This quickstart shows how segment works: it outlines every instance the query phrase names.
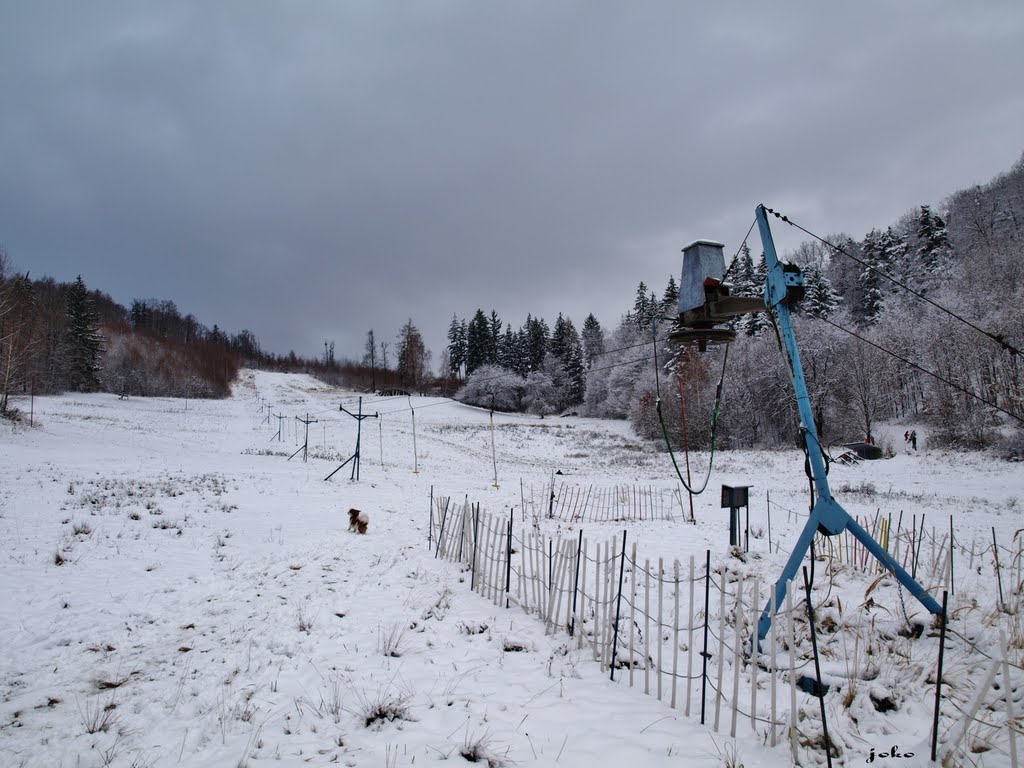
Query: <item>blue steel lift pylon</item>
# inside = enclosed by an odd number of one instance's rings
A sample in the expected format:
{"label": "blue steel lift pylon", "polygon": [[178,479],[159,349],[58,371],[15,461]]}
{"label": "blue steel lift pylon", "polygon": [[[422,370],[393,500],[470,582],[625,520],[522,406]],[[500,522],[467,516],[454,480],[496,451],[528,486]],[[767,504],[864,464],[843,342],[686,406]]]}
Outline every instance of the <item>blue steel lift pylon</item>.
{"label": "blue steel lift pylon", "polygon": [[[797,267],[782,264],[777,257],[764,205],[759,205],[756,210],[756,218],[765,254],[767,273],[764,298],[766,308],[775,309],[779,331],[783,341],[792,375],[800,419],[800,427],[817,492],[817,500],[776,585],[776,611],[783,602],[788,582],[794,579],[816,533],[832,536],[847,530],[932,614],[941,615],[942,609],[938,602],[832,497],[798,349],[789,308],[794,296],[803,292],[803,276]],[[771,625],[772,606],[770,597],[758,622],[758,643],[764,639]]]}

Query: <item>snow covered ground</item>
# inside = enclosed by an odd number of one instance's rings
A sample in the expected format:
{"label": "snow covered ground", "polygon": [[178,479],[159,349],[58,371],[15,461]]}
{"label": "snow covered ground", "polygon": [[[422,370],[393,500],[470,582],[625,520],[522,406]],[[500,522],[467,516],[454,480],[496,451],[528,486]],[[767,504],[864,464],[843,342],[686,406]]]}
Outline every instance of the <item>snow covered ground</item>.
{"label": "snow covered ground", "polygon": [[[0,766],[234,766],[285,765],[412,766],[477,759],[491,765],[784,766],[792,763],[786,744],[771,749],[745,730],[733,741],[637,689],[608,679],[591,657],[520,610],[499,608],[471,591],[463,568],[435,558],[426,541],[431,493],[479,502],[493,512],[520,508],[522,488],[543,486],[555,471],[577,485],[676,485],[670,460],[635,438],[626,423],[495,414],[495,469],[488,412],[432,398],[365,399],[364,409],[382,417],[363,421],[361,480],[350,482],[350,465],[324,481],[353,451],[357,423],[338,408],[356,409],[356,398],[303,376],[247,372],[226,401],[128,398],[99,394],[36,399],[37,427],[0,427]],[[981,554],[994,526],[1002,546],[1016,552],[1024,477],[1019,465],[924,450],[832,470],[832,487],[851,514],[922,516],[942,534],[953,514],[958,542],[979,552],[973,571],[957,556],[956,592],[965,634],[977,645],[991,644],[999,627],[1020,630],[1017,617],[991,618],[996,586],[990,561]],[[799,528],[807,503],[802,454],[733,452],[719,455],[708,493],[696,498],[696,522],[648,521],[626,525],[644,557],[686,560],[711,548],[717,561],[728,557],[727,521],[717,490],[721,484],[751,485],[751,567],[767,581],[776,577]],[[876,758],[879,765],[921,765],[931,724],[931,702],[914,693],[934,688],[922,678],[898,711],[885,714],[829,698],[830,728],[845,744],[842,763],[858,764],[896,744],[917,758]],[[848,605],[863,602],[874,576],[848,572],[833,585]],[[950,687],[977,675],[983,660],[958,654],[950,649]],[[350,506],[370,514],[368,536],[347,531]],[[974,755],[978,765],[1009,765],[1003,746]],[[772,492],[772,535],[783,551],[767,552],[765,495]],[[299,448],[308,412],[310,460],[286,459]],[[622,532],[622,522],[584,525],[598,538]],[[913,652],[927,660],[936,642],[925,636]],[[549,533],[579,526],[541,520]],[[1003,588],[1012,593],[1011,562]],[[901,424],[892,442],[903,448]],[[707,457],[694,458],[698,477]]]}

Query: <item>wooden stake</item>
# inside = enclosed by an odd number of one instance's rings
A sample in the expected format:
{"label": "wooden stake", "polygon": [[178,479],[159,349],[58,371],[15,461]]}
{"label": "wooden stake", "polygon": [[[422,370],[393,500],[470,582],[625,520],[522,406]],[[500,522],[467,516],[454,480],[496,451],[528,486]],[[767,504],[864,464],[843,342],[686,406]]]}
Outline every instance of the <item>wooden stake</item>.
{"label": "wooden stake", "polygon": [[716,692],[714,731],[719,732],[721,702],[723,698],[723,682],[725,646],[724,642],[725,634],[725,603],[727,580],[727,571],[723,568],[720,578],[720,607],[718,633],[718,670]]}
{"label": "wooden stake", "polygon": [[663,626],[664,628],[663,613],[664,571],[663,562],[663,558],[659,557],[658,564],[658,605],[657,628],[657,700],[662,701],[663,659]]}
{"label": "wooden stake", "polygon": [[777,689],[777,640],[776,623],[777,613],[776,609],[777,601],[777,584],[771,584],[770,595],[770,613],[771,617],[770,632],[770,676],[769,680],[771,704],[770,719],[770,746],[774,747],[777,743],[776,721],[777,715],[776,703]]}
{"label": "wooden stake", "polygon": [[644,634],[644,668],[645,672],[644,689],[645,694],[650,694],[650,583],[650,560],[645,558],[645,600],[644,619],[645,623]]}
{"label": "wooden stake", "polygon": [[1003,687],[1009,736],[1011,768],[1018,768],[1018,759],[1016,737],[1016,726],[1013,703],[1013,693],[1014,689],[1010,674],[1008,659],[1008,646],[1005,631],[1000,628],[1000,648],[1002,656],[1002,667],[1004,683]]}
{"label": "wooden stake", "polygon": [[680,566],[677,558],[674,562],[674,596],[675,602],[673,616],[673,654],[671,702],[670,705],[673,709],[676,708],[676,700],[678,672],[679,630],[679,622],[680,600],[679,596],[680,586]]}
{"label": "wooden stake", "polygon": [[693,633],[694,629],[693,622],[695,567],[695,560],[692,554],[689,561],[689,596],[687,630],[688,635],[687,648],[686,704],[685,711],[686,716],[690,717],[692,682],[693,642]]}
{"label": "wooden stake", "polygon": [[632,546],[631,555],[632,574],[631,579],[630,620],[630,637],[629,644],[630,661],[629,684],[632,688],[634,684],[635,654],[635,627],[636,589],[637,575],[636,570],[637,546],[635,541]]}
{"label": "wooden stake", "polygon": [[734,647],[733,672],[732,713],[730,729],[730,736],[735,739],[738,715],[739,682],[741,661],[742,629],[744,576],[740,574],[737,584],[735,615],[733,629]]}
{"label": "wooden stake", "polygon": [[752,595],[751,604],[753,632],[751,638],[751,707],[750,716],[752,729],[756,734],[757,690],[757,685],[759,642],[756,632],[757,623],[759,618],[759,610],[760,600],[758,580],[755,576],[752,586]]}

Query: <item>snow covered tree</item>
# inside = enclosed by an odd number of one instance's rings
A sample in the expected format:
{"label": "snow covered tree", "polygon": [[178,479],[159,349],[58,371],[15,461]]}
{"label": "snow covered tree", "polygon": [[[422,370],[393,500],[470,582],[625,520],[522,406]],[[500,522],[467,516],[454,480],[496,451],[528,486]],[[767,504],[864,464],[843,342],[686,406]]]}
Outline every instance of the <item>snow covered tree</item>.
{"label": "snow covered tree", "polygon": [[528,373],[524,381],[522,404],[526,411],[533,414],[542,416],[554,414],[561,410],[561,399],[558,387],[547,370],[539,370]]}
{"label": "snow covered tree", "polygon": [[674,277],[670,275],[669,281],[664,291],[661,302],[660,313],[674,318],[677,314],[680,291]]}
{"label": "snow covered tree", "polygon": [[566,375],[566,405],[570,407],[582,403],[585,397],[587,382],[586,369],[584,363],[582,345],[578,339],[569,346],[562,365]]}
{"label": "snow covered tree", "polygon": [[523,378],[514,372],[500,366],[485,364],[467,376],[466,383],[456,395],[456,399],[462,402],[502,411],[517,411],[521,409],[525,383]]}
{"label": "snow covered tree", "polygon": [[77,391],[94,391],[99,388],[100,359],[103,349],[103,340],[100,333],[99,318],[92,299],[80,274],[74,283],[65,290],[65,306],[70,359],[69,384],[71,389]]}
{"label": "snow covered tree", "polygon": [[653,292],[649,290],[645,283],[642,280],[637,287],[633,308],[632,317],[637,326],[646,330],[650,330],[652,319],[660,313],[658,302]]}
{"label": "snow covered tree", "polygon": [[908,248],[904,238],[890,226],[879,238],[879,263],[882,270],[891,275],[899,274],[905,271],[908,252]]}
{"label": "snow covered tree", "polygon": [[601,358],[600,365],[593,368],[588,372],[586,391],[582,410],[586,415],[607,418],[626,418],[631,413],[635,397],[636,384],[645,369],[652,368],[652,363],[636,346],[650,340],[650,331],[643,333],[630,315],[625,315],[609,341],[610,348]]}
{"label": "snow covered tree", "polygon": [[467,330],[465,320],[459,320],[454,314],[447,333],[449,370],[450,374],[461,380],[464,366],[467,360]]}
{"label": "snow covered tree", "polygon": [[550,341],[546,365],[559,389],[561,407],[568,407],[582,402],[586,386],[586,378],[583,363],[583,353],[580,338],[571,320],[559,314]]}
{"label": "snow covered tree", "polygon": [[[763,252],[756,265],[752,267],[746,260],[739,267],[744,280],[749,286],[745,290],[750,292],[736,295],[747,295],[755,297],[763,296],[767,272],[766,258]],[[758,312],[741,316],[737,322],[737,329],[748,336],[757,337],[771,324],[767,312]],[[750,274],[750,278],[746,278],[746,274]],[[749,251],[746,256],[749,258]]]}
{"label": "snow covered tree", "polygon": [[918,241],[918,247],[916,256],[923,282],[929,282],[939,276],[950,253],[950,244],[944,220],[937,214],[932,213],[929,206],[922,205],[916,224],[916,234]]}
{"label": "snow covered tree", "polygon": [[604,332],[599,322],[591,312],[586,318],[583,325],[582,338],[582,344],[584,355],[584,362],[587,369],[591,368],[598,357],[604,353],[605,346],[604,341]]}
{"label": "snow covered tree", "polygon": [[865,237],[861,247],[861,259],[863,263],[857,280],[860,290],[860,302],[855,306],[854,319],[860,327],[868,327],[876,323],[881,312],[883,304],[882,276],[878,273],[884,269],[882,242],[882,235],[876,230],[872,230]]}
{"label": "snow covered tree", "polygon": [[804,274],[806,289],[804,300],[799,305],[800,313],[809,317],[827,319],[833,314],[838,306],[840,299],[833,290],[829,281],[824,272],[816,266],[809,266],[804,269]]}

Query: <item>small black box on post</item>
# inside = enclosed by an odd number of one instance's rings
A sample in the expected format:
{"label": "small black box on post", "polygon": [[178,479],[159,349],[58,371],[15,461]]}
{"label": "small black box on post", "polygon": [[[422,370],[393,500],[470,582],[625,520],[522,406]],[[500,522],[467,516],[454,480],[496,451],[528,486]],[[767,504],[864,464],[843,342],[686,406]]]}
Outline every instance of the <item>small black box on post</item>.
{"label": "small black box on post", "polygon": [[722,485],[721,508],[735,508],[748,506],[748,492],[749,486],[735,486]]}
{"label": "small black box on post", "polygon": [[746,533],[743,544],[744,551],[749,551],[749,513],[748,492],[749,486],[734,486],[722,485],[721,508],[730,508],[730,546],[741,546],[739,527],[740,527],[739,514],[740,507],[747,507],[747,518]]}

